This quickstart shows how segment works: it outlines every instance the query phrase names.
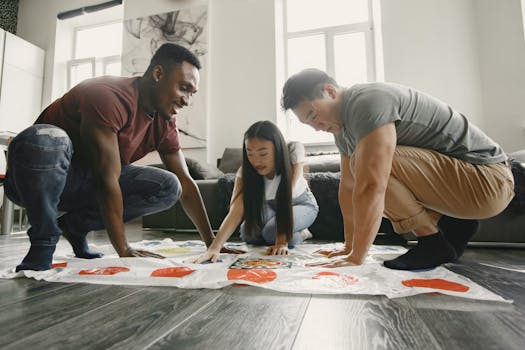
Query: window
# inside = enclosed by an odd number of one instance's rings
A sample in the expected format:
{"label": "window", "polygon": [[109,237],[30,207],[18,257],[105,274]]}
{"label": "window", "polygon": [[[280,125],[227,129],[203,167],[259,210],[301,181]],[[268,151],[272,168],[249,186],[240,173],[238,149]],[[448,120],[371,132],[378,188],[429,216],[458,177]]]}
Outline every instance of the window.
{"label": "window", "polygon": [[97,76],[108,75],[121,75],[121,69],[122,27],[122,21],[117,21],[98,25],[83,27],[76,27],[74,33],[74,42],[73,59],[68,62],[68,89],[74,86],[83,80]]}
{"label": "window", "polygon": [[[283,20],[284,66],[285,79],[305,68],[317,68],[325,71],[334,78],[342,86],[350,86],[356,83],[376,81],[376,74],[372,12],[373,0],[325,0],[321,2],[317,0],[282,0],[283,7],[282,16]],[[292,111],[287,111],[285,118],[285,128],[284,133],[291,139],[311,144],[316,143],[333,142],[333,137],[330,133],[317,132],[310,127],[299,122]]]}

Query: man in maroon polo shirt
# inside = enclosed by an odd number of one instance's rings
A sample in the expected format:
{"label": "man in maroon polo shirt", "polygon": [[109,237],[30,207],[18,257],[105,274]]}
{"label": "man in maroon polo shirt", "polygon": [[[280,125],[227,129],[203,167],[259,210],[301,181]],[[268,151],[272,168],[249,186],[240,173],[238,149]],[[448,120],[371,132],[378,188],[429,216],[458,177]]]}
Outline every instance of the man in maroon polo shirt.
{"label": "man in maroon polo shirt", "polygon": [[[209,245],[214,238],[198,188],[189,174],[181,148],[175,117],[183,107],[187,106],[198,87],[200,63],[196,56],[187,49],[175,44],[164,44],[156,51],[145,74],[135,78],[101,77],[87,80],[79,84],[45,109],[34,124],[15,137],[9,147],[8,171],[5,192],[12,201],[26,208],[30,226],[28,233],[32,247],[16,270],[49,270],[57,241],[62,233],[72,245],[75,255],[81,258],[98,258],[101,254],[90,251],[85,236],[91,230],[106,229],[114,248],[121,257],[162,257],[155,253],[134,249],[127,244],[124,221],[169,208],[180,198],[183,207],[196,226],[204,242]],[[158,151],[167,170],[130,165],[153,150]],[[57,219],[58,211],[66,213]]]}

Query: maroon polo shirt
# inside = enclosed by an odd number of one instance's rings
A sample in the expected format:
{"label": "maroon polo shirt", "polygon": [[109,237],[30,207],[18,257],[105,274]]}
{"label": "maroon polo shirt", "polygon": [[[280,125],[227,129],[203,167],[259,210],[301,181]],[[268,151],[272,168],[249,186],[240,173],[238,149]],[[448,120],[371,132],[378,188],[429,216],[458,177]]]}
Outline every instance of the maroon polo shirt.
{"label": "maroon polo shirt", "polygon": [[139,78],[128,78],[104,76],[83,81],[69,91],[46,108],[36,120],[35,124],[48,124],[55,125],[65,130],[73,142],[75,154],[83,158],[80,142],[80,125],[83,118],[91,118],[101,125],[111,128],[117,136],[121,162],[122,166],[133,163],[152,151],[157,150],[161,155],[175,152],[180,149],[179,135],[174,116],[170,121],[166,121],[162,118],[148,115],[142,108],[138,106],[139,96],[138,84]]}

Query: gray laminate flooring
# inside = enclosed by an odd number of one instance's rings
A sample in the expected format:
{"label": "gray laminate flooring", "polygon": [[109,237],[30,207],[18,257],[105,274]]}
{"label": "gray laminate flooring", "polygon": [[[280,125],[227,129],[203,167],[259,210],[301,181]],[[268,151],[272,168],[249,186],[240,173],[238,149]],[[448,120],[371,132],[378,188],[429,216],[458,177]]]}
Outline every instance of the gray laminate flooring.
{"label": "gray laminate flooring", "polygon": [[[525,273],[513,270],[525,270],[525,250],[469,248],[459,263],[449,265],[450,269],[471,279],[508,299],[513,299],[515,304],[507,304],[469,300],[440,295],[422,295],[391,300],[385,297],[348,295],[328,296],[281,293],[253,287],[229,287],[218,290],[196,289],[192,290],[158,287],[141,287],[52,283],[28,279],[0,280],[0,349],[228,349],[442,349],[525,349]],[[16,265],[26,253],[28,241],[24,234],[0,237],[0,269]],[[139,221],[127,225],[129,241],[169,237],[182,240],[198,238],[193,234],[177,234],[142,230]],[[105,245],[109,242],[104,232],[90,233],[89,242]],[[66,249],[67,242],[60,241],[60,247]]]}

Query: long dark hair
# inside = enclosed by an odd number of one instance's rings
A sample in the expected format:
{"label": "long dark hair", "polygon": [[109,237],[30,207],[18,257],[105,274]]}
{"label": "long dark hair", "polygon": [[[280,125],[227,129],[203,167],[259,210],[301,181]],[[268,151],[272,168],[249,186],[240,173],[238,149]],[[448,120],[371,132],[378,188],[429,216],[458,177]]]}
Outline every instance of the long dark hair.
{"label": "long dark hair", "polygon": [[256,138],[267,140],[273,143],[275,152],[274,157],[275,176],[281,175],[280,183],[276,195],[276,214],[277,232],[286,234],[288,242],[292,240],[293,231],[292,196],[292,173],[288,147],[281,132],[275,124],[269,121],[260,121],[255,123],[245,132],[243,142],[242,176],[245,226],[248,234],[252,234],[255,228],[262,229],[263,225],[262,220],[262,209],[264,201],[264,181],[263,176],[259,175],[248,159],[246,148],[246,140]]}

